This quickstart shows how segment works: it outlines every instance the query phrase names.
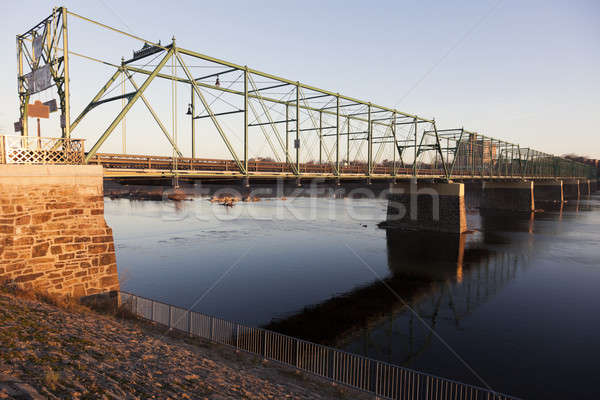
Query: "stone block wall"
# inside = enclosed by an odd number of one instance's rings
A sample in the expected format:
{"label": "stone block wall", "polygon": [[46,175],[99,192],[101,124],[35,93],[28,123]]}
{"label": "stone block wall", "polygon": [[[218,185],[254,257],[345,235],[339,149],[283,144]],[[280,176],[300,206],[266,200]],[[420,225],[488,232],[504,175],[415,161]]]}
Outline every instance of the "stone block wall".
{"label": "stone block wall", "polygon": [[34,288],[54,293],[79,297],[119,290],[119,285],[112,230],[104,220],[104,210],[101,166],[72,166],[0,165],[0,280],[14,282],[25,288]]}
{"label": "stone block wall", "polygon": [[580,192],[581,196],[589,196],[591,193],[591,181],[586,179],[582,180],[580,180]]}
{"label": "stone block wall", "polygon": [[438,184],[432,183],[423,183],[416,185],[402,184],[394,185],[390,190],[387,215],[386,227],[412,230],[452,233],[461,233],[467,231],[464,192],[464,184],[452,183],[442,183]]}
{"label": "stone block wall", "polygon": [[560,181],[540,181],[534,183],[534,198],[535,202],[548,203],[561,203],[564,201],[563,188],[563,182],[559,180]]}
{"label": "stone block wall", "polygon": [[580,197],[580,189],[579,180],[566,180],[564,181],[563,182],[563,186],[564,196],[565,200],[578,200]]}
{"label": "stone block wall", "polygon": [[520,212],[531,212],[535,210],[534,191],[534,183],[530,181],[528,182],[484,182],[480,209],[484,210]]}

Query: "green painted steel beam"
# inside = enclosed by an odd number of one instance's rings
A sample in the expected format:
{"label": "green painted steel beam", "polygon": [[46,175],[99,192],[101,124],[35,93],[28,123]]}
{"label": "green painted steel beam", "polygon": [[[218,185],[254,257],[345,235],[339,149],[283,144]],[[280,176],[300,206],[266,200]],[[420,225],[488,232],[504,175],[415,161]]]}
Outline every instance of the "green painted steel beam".
{"label": "green painted steel beam", "polygon": [[87,163],[95,154],[100,147],[110,135],[118,124],[127,113],[141,96],[146,89],[171,57],[173,54],[173,49],[170,49],[157,66],[144,82],[137,92],[117,116],[89,151],[85,158],[85,163]]}
{"label": "green painted steel beam", "polygon": [[[275,75],[267,73],[254,69],[248,68],[248,72],[266,78],[294,85],[299,85],[299,87],[309,90],[333,96],[337,96],[337,93],[301,83]],[[177,52],[183,54],[190,56],[241,70],[245,70],[245,67],[240,65],[216,58],[212,57],[193,51],[181,48],[177,48]],[[348,96],[340,95],[340,98],[349,101],[365,105],[371,104],[372,107],[392,112],[409,117],[416,118],[424,121],[432,122],[434,121],[394,109],[374,104]]]}

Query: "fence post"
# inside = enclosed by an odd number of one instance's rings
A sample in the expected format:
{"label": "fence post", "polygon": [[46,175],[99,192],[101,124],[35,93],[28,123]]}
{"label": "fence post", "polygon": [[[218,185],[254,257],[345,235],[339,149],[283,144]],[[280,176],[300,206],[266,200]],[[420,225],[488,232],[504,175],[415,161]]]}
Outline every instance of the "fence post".
{"label": "fence post", "polygon": [[170,331],[171,329],[171,306],[169,303],[168,310],[168,327]]}
{"label": "fence post", "polygon": [[263,330],[264,334],[263,351],[262,350],[263,358],[267,359],[266,358],[266,354],[267,342],[267,336],[268,332],[265,330]]}
{"label": "fence post", "polygon": [[378,362],[376,362],[376,366],[375,381],[375,392],[376,398],[379,394],[379,381],[380,363]]}
{"label": "fence post", "polygon": [[239,349],[239,345],[240,329],[240,324],[238,323],[236,323],[236,349]]}
{"label": "fence post", "polygon": [[210,333],[209,338],[211,341],[215,341],[213,340],[214,322],[214,317],[212,316],[210,316],[210,322],[211,320],[210,327]]}
{"label": "fence post", "polygon": [[188,333],[191,338],[192,336],[192,311],[190,310],[188,310]]}
{"label": "fence post", "polygon": [[5,159],[6,137],[4,136],[2,136],[2,140],[0,142],[0,163],[5,164],[3,163],[7,163],[7,160]]}
{"label": "fence post", "polygon": [[154,321],[154,300],[151,300],[151,317],[150,319],[153,323]]}
{"label": "fence post", "polygon": [[295,339],[296,343],[296,368],[300,368],[300,351],[299,340],[297,339]]}

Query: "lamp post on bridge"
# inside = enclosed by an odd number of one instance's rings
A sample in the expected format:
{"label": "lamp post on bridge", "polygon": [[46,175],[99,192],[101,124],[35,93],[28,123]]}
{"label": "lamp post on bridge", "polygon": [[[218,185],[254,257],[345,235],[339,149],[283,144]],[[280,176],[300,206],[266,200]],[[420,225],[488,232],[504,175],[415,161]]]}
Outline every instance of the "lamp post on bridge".
{"label": "lamp post on bridge", "polygon": [[191,119],[191,139],[192,155],[192,159],[196,158],[195,157],[195,131],[194,110],[195,106],[194,101],[194,93],[193,88],[192,86],[191,98],[191,102],[188,106],[188,111],[187,109],[186,115],[190,115]]}

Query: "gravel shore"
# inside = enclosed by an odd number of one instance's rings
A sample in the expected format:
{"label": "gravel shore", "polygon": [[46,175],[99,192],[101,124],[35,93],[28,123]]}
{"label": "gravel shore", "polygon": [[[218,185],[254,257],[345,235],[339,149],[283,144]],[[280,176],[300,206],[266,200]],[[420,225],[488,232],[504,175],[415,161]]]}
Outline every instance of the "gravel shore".
{"label": "gravel shore", "polygon": [[264,361],[259,358],[218,345],[178,335],[167,335],[163,328],[138,321],[121,319],[82,308],[68,310],[38,301],[0,292],[0,399],[65,399],[283,399],[366,399],[370,397]]}

